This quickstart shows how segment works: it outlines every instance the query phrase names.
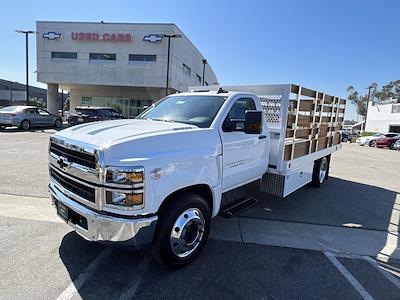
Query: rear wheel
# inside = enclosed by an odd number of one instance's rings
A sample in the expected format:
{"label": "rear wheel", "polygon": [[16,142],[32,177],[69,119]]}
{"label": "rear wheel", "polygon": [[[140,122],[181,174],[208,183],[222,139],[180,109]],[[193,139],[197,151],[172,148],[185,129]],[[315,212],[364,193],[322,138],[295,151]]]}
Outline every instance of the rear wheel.
{"label": "rear wheel", "polygon": [[390,144],[389,147],[391,150],[395,150],[395,143],[394,142]]}
{"label": "rear wheel", "polygon": [[60,128],[62,125],[62,121],[60,119],[56,119],[55,123],[54,124],[55,129],[56,128]]}
{"label": "rear wheel", "polygon": [[0,125],[0,130],[4,130],[5,128],[5,126],[4,125]]}
{"label": "rear wheel", "polygon": [[20,128],[24,130],[29,130],[31,126],[30,122],[27,120],[23,120],[20,125]]}
{"label": "rear wheel", "polygon": [[376,146],[376,142],[377,141],[373,140],[369,142],[369,146],[371,147],[375,147]]}
{"label": "rear wheel", "polygon": [[346,142],[346,143],[350,140],[346,137],[344,137],[342,141],[342,142]]}
{"label": "rear wheel", "polygon": [[159,219],[153,242],[152,250],[154,259],[160,264],[170,269],[177,269],[183,267],[191,262],[198,257],[208,238],[210,228],[211,216],[211,212],[209,207],[203,197],[191,193],[187,193],[178,197],[160,212]]}
{"label": "rear wheel", "polygon": [[314,162],[314,166],[311,184],[314,187],[320,187],[320,186],[328,177],[329,166],[329,162],[327,157],[324,157]]}

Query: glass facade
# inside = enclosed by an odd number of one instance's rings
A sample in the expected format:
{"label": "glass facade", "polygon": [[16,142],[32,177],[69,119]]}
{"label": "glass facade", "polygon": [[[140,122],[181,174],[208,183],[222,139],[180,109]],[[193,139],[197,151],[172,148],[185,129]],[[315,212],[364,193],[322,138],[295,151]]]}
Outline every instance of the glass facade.
{"label": "glass facade", "polygon": [[93,60],[110,61],[115,61],[116,59],[116,54],[108,53],[91,53],[89,54],[89,58],[92,62]]}
{"label": "glass facade", "polygon": [[81,98],[81,105],[89,105],[101,107],[111,107],[115,109],[121,113],[128,118],[132,118],[137,116],[149,106],[152,104],[152,100],[140,99],[134,99],[128,98],[99,96],[89,97],[85,96]]}
{"label": "glass facade", "polygon": [[138,54],[129,54],[129,62],[149,62],[156,62],[156,55],[152,55]]}
{"label": "glass facade", "polygon": [[51,52],[52,58],[53,59],[77,59],[77,52]]}

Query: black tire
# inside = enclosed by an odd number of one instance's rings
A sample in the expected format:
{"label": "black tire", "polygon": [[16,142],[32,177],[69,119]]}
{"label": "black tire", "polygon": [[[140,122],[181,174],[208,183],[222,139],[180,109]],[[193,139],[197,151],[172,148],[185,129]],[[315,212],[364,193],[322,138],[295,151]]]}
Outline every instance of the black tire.
{"label": "black tire", "polygon": [[394,150],[395,150],[394,147],[395,142],[393,142],[389,145],[389,149]]}
{"label": "black tire", "polygon": [[60,128],[62,125],[62,121],[60,119],[56,119],[54,125],[55,128]]}
{"label": "black tire", "polygon": [[346,142],[346,143],[350,140],[346,137],[345,136],[342,140],[342,142]]}
{"label": "black tire", "polygon": [[0,126],[0,130],[4,130],[5,128],[5,126],[1,125]]}
{"label": "black tire", "polygon": [[[329,157],[324,157],[314,162],[313,174],[312,177],[311,186],[316,187],[316,188],[320,187],[323,182],[328,178],[329,174],[329,164],[330,160]],[[321,178],[321,168],[325,168],[325,176],[324,174]]]}
{"label": "black tire", "polygon": [[27,120],[23,120],[20,125],[20,129],[25,130],[29,130],[31,126],[30,122]]}
{"label": "black tire", "polygon": [[369,147],[375,147],[376,146],[376,142],[377,141],[373,140],[369,142]]}
{"label": "black tire", "polygon": [[[169,269],[178,269],[183,267],[190,263],[198,257],[207,241],[209,233],[211,220],[211,212],[209,207],[204,198],[198,195],[190,193],[186,193],[177,197],[165,207],[160,212],[156,230],[153,241],[152,248],[152,252],[154,260],[161,265]],[[184,213],[190,210],[200,211],[204,220],[203,229],[197,232],[197,235],[193,238],[193,242],[196,246],[191,253],[184,257],[181,257],[175,253],[177,251],[172,248],[178,244],[172,242],[173,228],[176,233],[179,233],[179,228],[175,227],[178,220],[182,219],[182,216],[189,217]],[[185,232],[185,236],[189,235],[191,231],[191,226],[181,228],[181,232]],[[186,237],[178,240],[182,241],[186,240]]]}

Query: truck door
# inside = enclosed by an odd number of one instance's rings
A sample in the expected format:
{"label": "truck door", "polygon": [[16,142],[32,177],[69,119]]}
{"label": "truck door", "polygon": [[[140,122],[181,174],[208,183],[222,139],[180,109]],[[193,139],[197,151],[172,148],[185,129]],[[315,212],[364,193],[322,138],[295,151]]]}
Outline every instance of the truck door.
{"label": "truck door", "polygon": [[223,192],[260,178],[266,171],[268,162],[267,139],[265,126],[263,123],[263,132],[260,134],[247,134],[244,132],[245,110],[256,110],[256,106],[254,100],[249,97],[240,97],[234,101],[222,125],[219,129],[222,142],[223,154],[223,169],[222,190]]}

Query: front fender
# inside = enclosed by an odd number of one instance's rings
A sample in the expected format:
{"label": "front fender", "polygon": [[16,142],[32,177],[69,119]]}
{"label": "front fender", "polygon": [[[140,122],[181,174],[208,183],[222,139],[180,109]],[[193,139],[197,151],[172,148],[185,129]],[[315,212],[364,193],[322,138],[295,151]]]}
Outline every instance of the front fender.
{"label": "front fender", "polygon": [[161,175],[159,179],[155,178],[152,174],[152,170],[148,170],[146,182],[146,209],[154,212],[158,211],[164,200],[170,195],[176,191],[192,186],[202,184],[206,185],[211,189],[213,196],[213,216],[217,214],[219,210],[221,197],[221,181],[222,175],[221,170],[222,162],[222,158],[215,150],[210,153],[210,149],[199,149],[196,151],[184,152],[171,154],[169,158],[164,156],[160,161],[169,161],[169,163],[165,163],[156,168]]}

